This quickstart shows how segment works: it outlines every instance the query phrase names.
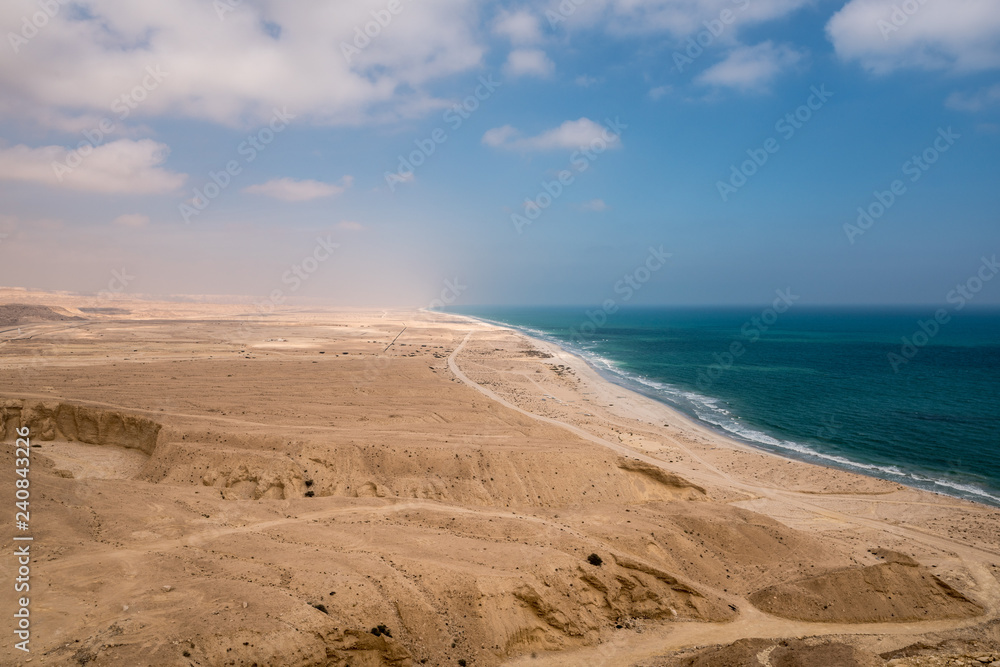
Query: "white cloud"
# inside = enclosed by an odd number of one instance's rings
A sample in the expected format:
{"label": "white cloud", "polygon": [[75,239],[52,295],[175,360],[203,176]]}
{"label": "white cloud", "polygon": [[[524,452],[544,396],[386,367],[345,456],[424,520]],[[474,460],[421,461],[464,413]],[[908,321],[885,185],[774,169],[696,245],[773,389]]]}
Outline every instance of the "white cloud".
{"label": "white cloud", "polygon": [[524,10],[514,12],[502,11],[494,21],[493,29],[494,33],[507,37],[514,44],[535,44],[543,39],[538,17],[534,14]]}
{"label": "white cloud", "polygon": [[601,212],[609,209],[609,207],[601,198],[595,198],[580,205],[580,210],[591,212]]}
{"label": "white cloud", "polygon": [[482,138],[482,143],[489,146],[496,147],[500,147],[506,144],[512,139],[516,137],[519,133],[513,126],[505,125],[504,126],[493,128],[485,132]]}
{"label": "white cloud", "polygon": [[978,112],[993,106],[1000,105],[1000,84],[996,84],[992,86],[985,87],[977,91],[965,93],[957,92],[950,94],[945,103],[948,108],[961,111]]}
{"label": "white cloud", "polygon": [[115,218],[112,223],[117,225],[136,228],[145,226],[150,223],[150,218],[148,216],[140,214],[124,214]]}
{"label": "white cloud", "polygon": [[258,194],[289,202],[298,202],[339,195],[353,183],[353,178],[345,175],[338,184],[321,182],[313,180],[296,180],[289,178],[279,178],[244,188],[242,192],[250,194]]}
{"label": "white cloud", "polygon": [[573,80],[577,85],[582,87],[587,88],[602,82],[602,79],[595,77],[587,75],[579,75]]}
{"label": "white cloud", "polygon": [[[137,141],[121,139],[91,149],[87,155],[58,146],[32,148],[22,144],[0,148],[0,181],[18,181],[88,192],[111,194],[161,194],[176,191],[183,183],[187,175],[169,171],[160,167],[166,159],[169,149],[166,145],[147,139]],[[71,168],[66,164],[79,165]]]}
{"label": "white cloud", "polygon": [[[897,0],[850,0],[827,24],[826,29],[838,55],[844,60],[860,62],[869,71],[882,74],[901,68],[946,69],[970,71],[1000,67],[1000,12],[996,0],[912,0],[902,3]],[[914,7],[910,13],[904,10],[903,5]]]}
{"label": "white cloud", "polygon": [[[533,147],[541,149],[562,148],[575,148],[586,145],[597,139],[604,137],[607,133],[606,128],[591,120],[584,117],[574,121],[566,121],[558,127],[543,133],[535,137],[526,139],[521,142]],[[613,143],[617,143],[617,137],[613,137]]]}
{"label": "white cloud", "polygon": [[[761,23],[781,18],[808,4],[811,0],[588,0],[583,4],[577,5],[575,11],[565,16],[565,23],[560,21],[556,24],[571,27],[603,27],[613,34],[666,33],[677,38],[686,38],[706,30],[706,22],[712,23],[719,22],[723,11],[731,12],[733,18],[729,26],[723,27],[718,39],[731,40],[732,27]],[[552,0],[550,9],[558,15],[561,0]]]}
{"label": "white cloud", "polygon": [[668,94],[672,91],[672,86],[666,85],[653,87],[648,93],[651,99],[657,100]]}
{"label": "white cloud", "polygon": [[[318,0],[308,3],[269,0],[235,3],[175,0],[165,4],[125,0],[89,0],[84,3],[59,3],[60,9],[34,37],[19,46],[16,57],[0,59],[0,119],[31,121],[66,132],[95,127],[95,120],[108,115],[112,102],[137,90],[142,98],[129,113],[128,124],[166,116],[204,119],[231,126],[250,127],[268,119],[275,107],[288,109],[301,123],[352,124],[387,122],[420,116],[448,105],[431,92],[442,79],[480,67],[486,47],[481,14],[491,11],[475,0],[404,0],[401,11],[383,28],[373,21],[372,11],[385,11],[385,0]],[[589,0],[574,7],[565,25],[595,25],[612,34],[666,32],[681,40],[705,30],[704,21],[716,21],[724,9],[734,12],[740,25],[763,22],[787,15],[810,0]],[[547,27],[542,5],[527,9],[501,10],[487,27],[513,44],[503,69],[509,76],[549,77],[556,71],[551,56],[540,49]],[[36,0],[7,0],[0,4],[0,23],[17,32],[23,17],[39,12]],[[141,89],[149,66],[165,74],[153,89]],[[561,0],[548,0],[548,8],[557,12]],[[217,7],[234,6],[220,18]],[[719,42],[730,40],[728,29]],[[367,38],[364,29],[379,33]]]}
{"label": "white cloud", "polygon": [[543,78],[550,76],[554,71],[555,67],[544,51],[537,49],[519,49],[511,51],[504,66],[504,74],[514,77],[525,76],[535,76]]}
{"label": "white cloud", "polygon": [[336,225],[338,229],[345,231],[361,231],[365,229],[365,226],[358,222],[354,221],[347,220],[343,220]]}
{"label": "white cloud", "polygon": [[699,83],[735,88],[746,91],[765,88],[782,72],[796,65],[802,60],[803,54],[788,46],[780,45],[776,46],[769,40],[754,46],[743,46],[733,49],[724,60],[710,67],[699,75],[696,79]]}
{"label": "white cloud", "polygon": [[[395,189],[390,186],[394,183],[411,183],[415,182],[415,171],[400,172],[396,172],[392,172],[392,183],[389,184],[391,192]],[[375,187],[375,191],[379,190]]]}
{"label": "white cloud", "polygon": [[492,147],[526,151],[534,150],[575,149],[588,146],[595,141],[602,141],[610,148],[621,147],[620,137],[601,125],[585,117],[574,121],[565,121],[559,126],[532,137],[522,137],[520,132],[514,127],[507,125],[489,130],[483,135],[482,143]]}
{"label": "white cloud", "polygon": [[[478,67],[484,54],[475,0],[426,0],[404,3],[398,16],[367,43],[346,58],[341,46],[355,47],[356,30],[374,22],[370,12],[385,9],[385,0],[291,2],[272,0],[239,3],[220,20],[215,3],[198,0],[173,0],[168,3],[134,2],[130,0],[88,0],[84,5],[59,3],[60,10],[29,40],[0,61],[0,116],[30,119],[38,107],[84,115],[107,115],[113,101],[143,85],[148,65],[166,74],[131,112],[130,119],[167,115],[201,118],[232,126],[252,125],[268,119],[274,107],[286,107],[304,120],[333,124],[353,124],[415,116],[445,105],[426,91],[430,82]],[[23,19],[40,11],[35,0],[7,0],[0,4],[0,25],[19,31]],[[267,25],[280,26],[277,39]]]}

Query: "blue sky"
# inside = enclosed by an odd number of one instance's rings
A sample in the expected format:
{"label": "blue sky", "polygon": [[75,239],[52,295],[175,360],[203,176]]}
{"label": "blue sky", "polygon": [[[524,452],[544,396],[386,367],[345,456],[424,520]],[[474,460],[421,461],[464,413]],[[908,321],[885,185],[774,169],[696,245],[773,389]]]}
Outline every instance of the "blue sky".
{"label": "blue sky", "polygon": [[[5,42],[0,54],[0,284],[63,290],[141,294],[242,294],[257,299],[309,297],[347,305],[426,305],[444,291],[464,304],[595,304],[661,246],[671,257],[634,296],[634,304],[759,304],[788,287],[810,304],[944,304],[945,296],[999,250],[1000,11],[993,0],[565,0],[561,2],[497,3],[451,0],[294,3],[178,0],[149,7],[118,0],[75,2],[13,0],[0,9]],[[976,304],[1000,304],[1000,281],[976,293]]]}

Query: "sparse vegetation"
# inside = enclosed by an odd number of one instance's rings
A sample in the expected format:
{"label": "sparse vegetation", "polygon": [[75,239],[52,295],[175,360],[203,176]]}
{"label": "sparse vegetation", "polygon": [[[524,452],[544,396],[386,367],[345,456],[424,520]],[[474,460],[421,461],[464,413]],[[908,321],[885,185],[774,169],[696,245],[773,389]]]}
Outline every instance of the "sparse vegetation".
{"label": "sparse vegetation", "polygon": [[595,566],[600,567],[603,562],[602,558],[596,553],[591,553],[587,558],[588,563]]}

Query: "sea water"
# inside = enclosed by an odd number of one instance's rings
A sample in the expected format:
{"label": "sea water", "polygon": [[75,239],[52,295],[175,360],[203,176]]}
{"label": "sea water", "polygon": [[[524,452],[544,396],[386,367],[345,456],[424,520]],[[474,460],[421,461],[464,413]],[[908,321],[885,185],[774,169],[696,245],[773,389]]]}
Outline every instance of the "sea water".
{"label": "sea water", "polygon": [[780,313],[767,308],[631,308],[610,313],[573,307],[463,307],[452,311],[503,324],[558,345],[584,358],[607,379],[668,404],[711,427],[754,446],[783,455],[863,473],[932,491],[1000,506],[1000,310],[962,310],[934,323],[935,309],[811,309],[797,305]]}

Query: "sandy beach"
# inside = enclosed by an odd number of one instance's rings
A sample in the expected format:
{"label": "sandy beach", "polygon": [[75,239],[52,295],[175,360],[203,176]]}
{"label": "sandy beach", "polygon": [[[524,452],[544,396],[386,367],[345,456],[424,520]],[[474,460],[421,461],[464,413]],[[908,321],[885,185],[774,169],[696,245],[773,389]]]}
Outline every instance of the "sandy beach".
{"label": "sandy beach", "polygon": [[[1000,657],[1000,510],[867,477],[777,457],[724,437],[660,403],[605,381],[579,357],[511,330],[453,315],[412,310],[283,308],[262,317],[248,303],[159,302],[120,298],[101,304],[72,294],[0,289],[0,303],[45,306],[39,310],[0,305],[0,431],[6,445],[0,478],[13,495],[16,429],[28,427],[31,440],[31,664],[76,665],[686,665],[988,665]],[[18,565],[3,558],[0,575],[13,582]],[[3,656],[14,655],[15,635],[5,633]]]}

